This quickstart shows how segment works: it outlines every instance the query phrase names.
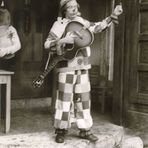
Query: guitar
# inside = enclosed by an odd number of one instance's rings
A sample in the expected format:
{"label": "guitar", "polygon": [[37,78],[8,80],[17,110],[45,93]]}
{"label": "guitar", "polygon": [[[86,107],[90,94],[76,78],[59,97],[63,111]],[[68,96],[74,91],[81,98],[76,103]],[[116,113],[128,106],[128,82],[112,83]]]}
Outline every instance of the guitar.
{"label": "guitar", "polygon": [[51,70],[55,67],[58,62],[65,60],[72,60],[76,55],[79,50],[91,45],[94,39],[94,36],[92,32],[82,24],[76,21],[71,21],[73,22],[68,23],[65,29],[65,31],[63,37],[69,32],[72,32],[75,36],[76,34],[76,38],[74,38],[74,43],[70,49],[68,46],[65,46],[64,49],[64,53],[62,55],[58,55],[49,63],[47,67],[33,82],[33,87],[35,88],[39,88],[43,83],[45,78]]}

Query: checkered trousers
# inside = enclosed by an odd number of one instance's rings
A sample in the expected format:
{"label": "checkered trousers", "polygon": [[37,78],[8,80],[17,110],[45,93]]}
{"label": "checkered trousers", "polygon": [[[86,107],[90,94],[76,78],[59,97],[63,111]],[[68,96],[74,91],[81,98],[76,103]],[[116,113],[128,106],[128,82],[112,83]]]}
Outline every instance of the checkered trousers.
{"label": "checkered trousers", "polygon": [[92,118],[90,112],[90,105],[91,107],[90,100],[90,81],[89,79],[88,70],[78,70],[76,71],[63,73],[59,73],[58,80],[58,86],[56,102],[55,109],[55,116],[54,127],[56,128],[63,129],[67,129],[71,127],[72,119],[76,118],[75,119],[77,126],[79,129],[88,130],[90,129],[93,123]]}

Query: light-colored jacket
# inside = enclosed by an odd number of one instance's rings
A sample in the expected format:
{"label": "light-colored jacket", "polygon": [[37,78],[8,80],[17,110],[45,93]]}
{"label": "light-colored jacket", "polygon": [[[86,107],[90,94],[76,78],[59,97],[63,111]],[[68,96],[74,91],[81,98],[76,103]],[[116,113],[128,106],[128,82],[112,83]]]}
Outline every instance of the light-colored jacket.
{"label": "light-colored jacket", "polygon": [[19,49],[20,51],[21,45],[20,40],[17,33],[16,29],[12,26],[0,26],[0,58],[4,57],[7,58],[12,57],[12,55],[14,55]]}
{"label": "light-colored jacket", "polygon": [[[59,62],[60,67],[59,65],[58,71],[62,72],[66,72],[76,70],[85,69],[89,69],[91,68],[90,59],[91,52],[90,47],[87,47],[79,51],[78,52],[74,59],[70,60],[66,62],[61,62],[61,65]],[[71,20],[64,18],[63,20],[60,16],[55,23],[53,25],[46,40],[44,44],[45,49],[48,49],[50,53],[51,52],[56,52],[56,48],[51,48],[56,46],[57,41],[61,38],[64,32],[67,25]],[[100,32],[106,28],[107,28],[110,23],[110,22],[106,21],[108,20],[106,19],[100,22],[94,23],[92,23],[86,20],[79,16],[72,21],[77,21],[79,22],[89,29],[92,33],[96,33]]]}

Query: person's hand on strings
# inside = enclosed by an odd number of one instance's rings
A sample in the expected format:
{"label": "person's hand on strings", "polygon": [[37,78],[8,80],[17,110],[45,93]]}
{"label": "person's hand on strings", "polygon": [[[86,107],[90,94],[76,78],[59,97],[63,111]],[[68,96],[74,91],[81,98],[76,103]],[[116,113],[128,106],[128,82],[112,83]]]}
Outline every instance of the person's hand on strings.
{"label": "person's hand on strings", "polygon": [[76,38],[78,36],[72,32],[68,32],[65,37],[59,40],[58,44],[73,44],[74,42],[74,38]]}
{"label": "person's hand on strings", "polygon": [[78,36],[76,35],[72,32],[68,32],[65,37],[60,39],[57,44],[57,53],[58,55],[62,55],[63,53],[63,48],[60,48],[66,44],[74,44],[74,38],[75,38]]}

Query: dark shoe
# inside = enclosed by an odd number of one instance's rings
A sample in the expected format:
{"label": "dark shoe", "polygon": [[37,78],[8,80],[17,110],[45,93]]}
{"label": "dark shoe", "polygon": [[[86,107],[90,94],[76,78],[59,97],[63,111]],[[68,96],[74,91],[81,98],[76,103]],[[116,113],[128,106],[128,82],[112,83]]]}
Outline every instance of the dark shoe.
{"label": "dark shoe", "polygon": [[98,140],[98,137],[97,137],[89,131],[80,131],[79,135],[80,137],[81,138],[86,139],[90,141],[94,142]]}
{"label": "dark shoe", "polygon": [[55,138],[55,141],[58,143],[64,143],[64,135],[62,134],[57,134]]}
{"label": "dark shoe", "polygon": [[67,131],[64,129],[56,129],[55,133],[57,134],[55,138],[55,141],[58,143],[64,143],[64,141],[65,135]]}

